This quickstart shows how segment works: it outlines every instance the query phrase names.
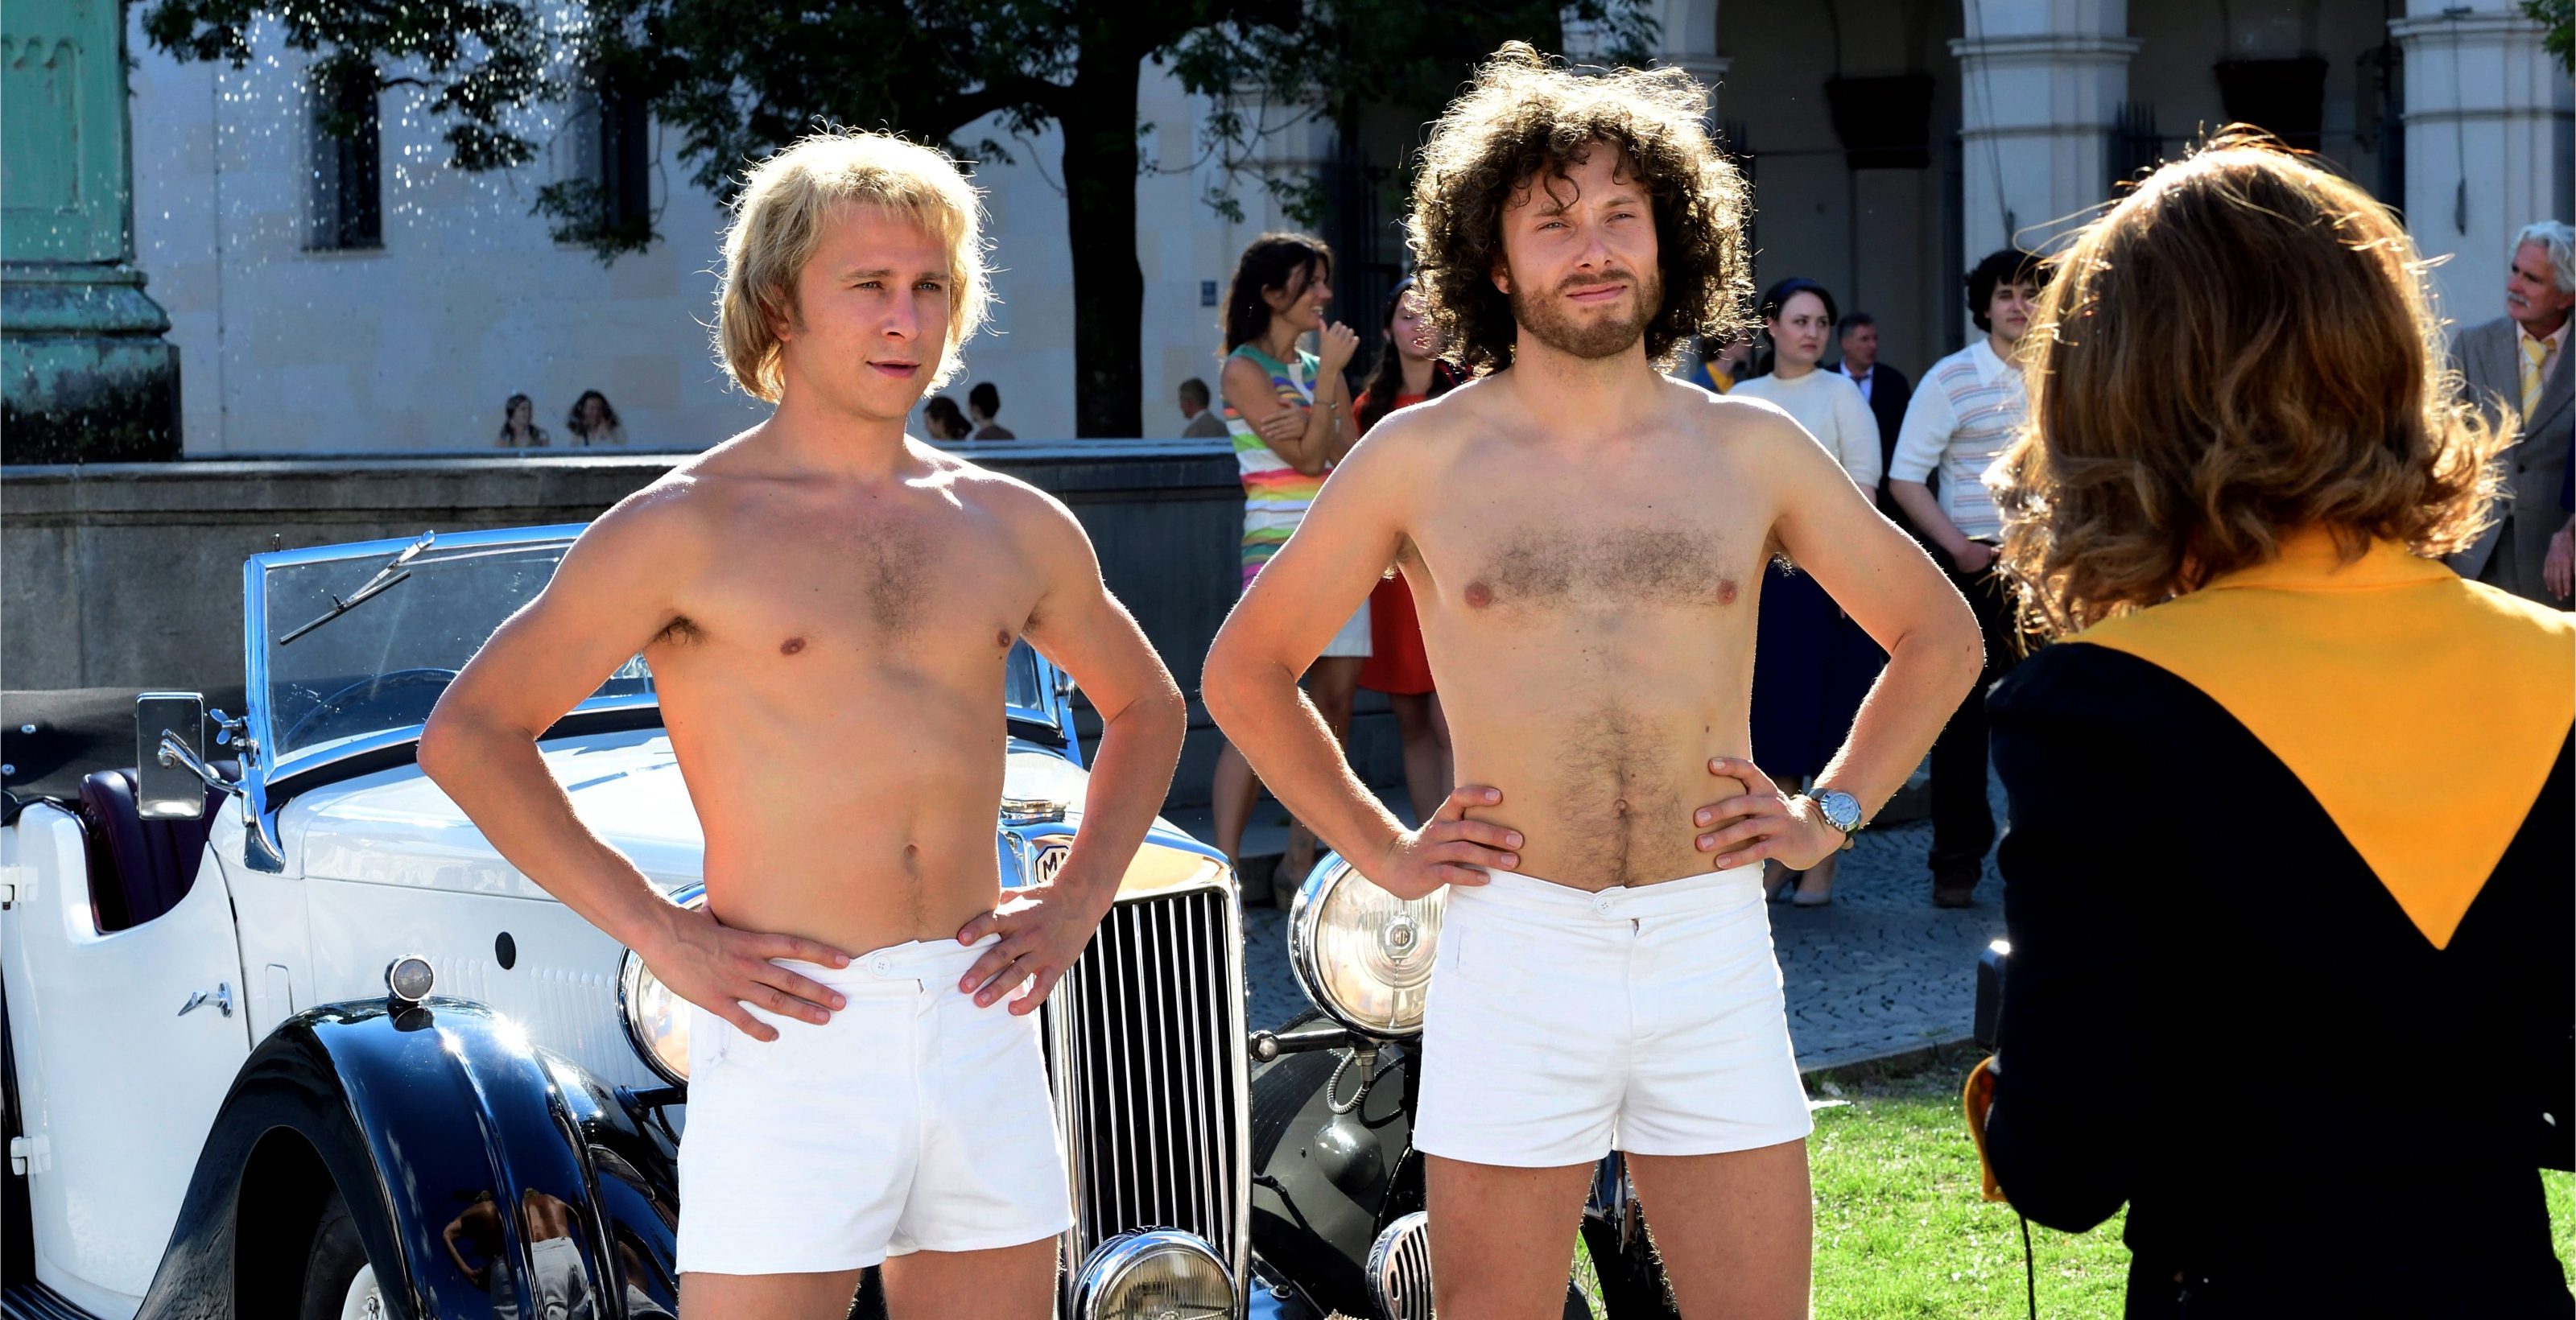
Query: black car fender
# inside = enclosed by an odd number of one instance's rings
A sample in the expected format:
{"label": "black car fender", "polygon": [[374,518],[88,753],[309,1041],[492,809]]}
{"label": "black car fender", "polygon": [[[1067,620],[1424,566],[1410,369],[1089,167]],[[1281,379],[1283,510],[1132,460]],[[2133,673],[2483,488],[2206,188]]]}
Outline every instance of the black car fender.
{"label": "black car fender", "polygon": [[[1367,1267],[1371,1246],[1398,1218],[1426,1208],[1424,1156],[1412,1143],[1420,1086],[1421,1047],[1418,1041],[1379,1042],[1364,1052],[1342,1047],[1281,1052],[1256,1067],[1252,1075],[1253,1248],[1268,1283],[1284,1291],[1282,1315],[1303,1319],[1335,1312],[1356,1316],[1380,1315]],[[1606,1162],[1598,1173],[1579,1230],[1592,1258],[1598,1301],[1615,1320],[1672,1320],[1677,1314],[1652,1247],[1636,1224],[1622,1223],[1630,1209],[1616,1163]],[[1284,1041],[1324,1027],[1324,1015],[1310,1010],[1273,1034]],[[1569,1295],[1566,1315],[1588,1313]],[[1369,1074],[1364,1095],[1359,1082],[1364,1060]]]}
{"label": "black car fender", "polygon": [[[296,1313],[315,1225],[336,1186],[392,1315],[420,1320],[490,1317],[501,1302],[520,1315],[541,1314],[530,1292],[540,1282],[587,1292],[597,1316],[639,1320],[676,1313],[676,1145],[633,1095],[605,1085],[573,1063],[529,1044],[520,1026],[482,1004],[436,997],[414,1007],[374,1000],[318,1007],[286,1020],[252,1051],[221,1106],[190,1181],[167,1251],[138,1315],[143,1320],[241,1320]],[[558,1238],[571,1238],[571,1248],[537,1249]]]}
{"label": "black car fender", "polygon": [[[1285,1053],[1256,1067],[1252,1075],[1252,1242],[1255,1256],[1319,1309],[1373,1316],[1376,1307],[1364,1275],[1369,1250],[1379,1233],[1400,1215],[1423,1208],[1420,1158],[1410,1143],[1416,1084],[1411,1046],[1391,1043],[1370,1051],[1366,1092],[1358,1102],[1360,1062],[1348,1048]],[[1280,1030],[1285,1034],[1322,1019],[1311,1011]]]}

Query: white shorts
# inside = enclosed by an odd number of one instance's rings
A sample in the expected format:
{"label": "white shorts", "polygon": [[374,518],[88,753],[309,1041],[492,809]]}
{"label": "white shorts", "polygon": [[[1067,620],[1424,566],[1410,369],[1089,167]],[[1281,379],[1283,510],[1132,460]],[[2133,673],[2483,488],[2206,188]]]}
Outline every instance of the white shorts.
{"label": "white shorts", "polygon": [[1661,883],[1591,892],[1519,874],[1493,871],[1488,886],[1450,888],[1426,1008],[1415,1146],[1430,1154],[1489,1166],[1554,1167],[1593,1162],[1613,1148],[1640,1155],[1695,1155],[1752,1149],[1803,1139],[1812,1127],[1791,1044],[1758,864]]}
{"label": "white shorts", "polygon": [[983,1009],[957,983],[995,936],[968,948],[951,941],[905,943],[858,956],[844,969],[780,959],[780,964],[843,993],[848,1003],[823,1026],[749,1009],[782,1033],[776,1042],[759,1042],[703,1008],[692,1011],[689,1095],[679,1153],[678,1271],[747,1275],[851,1270],[916,1250],[965,1251],[1017,1245],[1058,1236],[1072,1224],[1064,1155],[1045,1076],[1036,1013],[1014,1017],[1003,999]]}
{"label": "white shorts", "polygon": [[1356,658],[1369,658],[1373,652],[1373,637],[1370,604],[1364,599],[1357,612],[1351,616],[1321,652],[1319,658],[1337,657]]}

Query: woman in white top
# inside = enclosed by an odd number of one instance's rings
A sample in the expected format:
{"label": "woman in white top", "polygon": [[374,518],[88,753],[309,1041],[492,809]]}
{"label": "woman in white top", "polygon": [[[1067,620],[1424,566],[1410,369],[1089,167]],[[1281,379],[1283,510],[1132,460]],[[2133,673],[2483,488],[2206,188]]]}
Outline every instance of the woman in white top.
{"label": "woman in white top", "polygon": [[[1784,570],[1775,560],[1766,574],[1760,601],[1751,717],[1754,759],[1778,782],[1790,785],[1817,774],[1846,736],[1860,703],[1886,656],[1805,574]],[[1762,300],[1763,328],[1771,346],[1771,371],[1734,383],[1729,397],[1762,399],[1783,409],[1823,445],[1874,503],[1883,461],[1875,416],[1857,386],[1841,372],[1819,368],[1839,315],[1829,292],[1811,280],[1791,279],[1771,287]],[[1798,906],[1820,906],[1830,901],[1835,859],[1830,857],[1799,875],[1793,901]],[[1775,900],[1786,890],[1790,873],[1773,863],[1766,877]]]}
{"label": "woman in white top", "polygon": [[1790,279],[1772,287],[1762,300],[1763,327],[1772,349],[1770,373],[1737,381],[1728,392],[1730,397],[1763,399],[1785,410],[1834,455],[1855,482],[1874,499],[1883,472],[1878,427],[1868,402],[1854,383],[1839,370],[1820,370],[1820,362],[1839,315],[1829,292],[1811,280]]}

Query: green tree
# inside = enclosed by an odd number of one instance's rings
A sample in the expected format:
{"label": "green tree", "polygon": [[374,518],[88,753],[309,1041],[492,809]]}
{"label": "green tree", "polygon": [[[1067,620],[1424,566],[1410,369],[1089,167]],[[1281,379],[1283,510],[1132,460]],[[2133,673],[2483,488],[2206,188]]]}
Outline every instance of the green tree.
{"label": "green tree", "polygon": [[2576,0],[2523,0],[2522,9],[2526,16],[2545,24],[2544,46],[2566,70],[2576,71]]}
{"label": "green tree", "polygon": [[[581,92],[647,108],[682,134],[681,156],[699,187],[728,198],[745,164],[823,123],[888,128],[975,159],[1009,159],[999,141],[958,142],[958,134],[991,115],[1016,135],[1058,126],[1074,285],[1077,433],[1088,436],[1140,435],[1142,276],[1135,255],[1137,177],[1148,168],[1139,146],[1139,72],[1146,61],[1170,65],[1193,94],[1252,93],[1273,103],[1318,105],[1347,127],[1370,102],[1433,107],[1448,97],[1476,59],[1511,37],[1561,49],[1567,18],[1589,26],[1608,58],[1639,59],[1654,37],[1642,0],[1457,0],[851,0],[785,7],[751,0],[595,0],[574,24],[551,24],[532,0],[156,0],[143,25],[154,46],[182,57],[246,63],[255,22],[275,20],[289,47],[319,53],[328,74],[421,88],[460,169],[479,171],[524,165],[537,154],[522,111]],[[574,179],[540,189],[536,204],[562,239],[587,243],[607,261],[656,239],[652,228],[618,224],[598,187]],[[1259,129],[1230,109],[1213,117],[1201,146],[1236,161]],[[1259,181],[1295,196],[1296,180]],[[1230,188],[1209,200],[1229,207]]]}

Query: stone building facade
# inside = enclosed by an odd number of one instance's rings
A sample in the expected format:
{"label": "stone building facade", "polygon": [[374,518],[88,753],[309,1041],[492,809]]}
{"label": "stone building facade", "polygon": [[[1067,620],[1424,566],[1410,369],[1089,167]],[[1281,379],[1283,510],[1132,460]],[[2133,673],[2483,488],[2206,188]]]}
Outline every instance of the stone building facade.
{"label": "stone building facade", "polygon": [[[2530,219],[2571,215],[2571,86],[2513,0],[1834,0],[1791,6],[1738,0],[1659,0],[1661,58],[1718,83],[1715,119],[1754,177],[1758,281],[1804,274],[1880,321],[1886,361],[1913,372],[1969,333],[1956,282],[1969,260],[2010,240],[2042,245],[2111,194],[2116,180],[2234,118],[2294,135],[2405,212],[2437,271],[2447,313],[2464,324],[2497,315],[2509,236]],[[633,447],[695,450],[756,421],[764,410],[725,386],[707,345],[720,210],[687,182],[674,135],[643,124],[614,139],[580,106],[557,108],[540,161],[504,175],[466,176],[446,168],[436,128],[400,88],[383,94],[373,164],[317,137],[303,60],[269,34],[249,68],[176,64],[131,33],[135,252],[182,356],[184,442],[190,456],[488,449],[508,395],[526,392],[559,446],[573,399],[592,388],[611,398]],[[1214,375],[1216,299],[1244,240],[1288,221],[1260,187],[1243,188],[1239,222],[1204,201],[1225,179],[1199,137],[1212,106],[1146,65],[1139,118],[1151,170],[1137,181],[1146,314],[1139,332],[1147,435],[1177,434],[1174,386]],[[1001,307],[949,394],[989,380],[1002,391],[1004,423],[1024,438],[1069,436],[1074,416],[1071,270],[1051,132],[977,173],[992,210]],[[1380,114],[1342,134],[1295,107],[1269,107],[1261,167],[1320,181],[1325,233],[1343,252],[1338,313],[1361,325],[1402,270],[1400,161],[1421,130],[1417,115]],[[545,182],[597,173],[619,159],[659,217],[662,242],[609,264],[551,239],[528,205]]]}

